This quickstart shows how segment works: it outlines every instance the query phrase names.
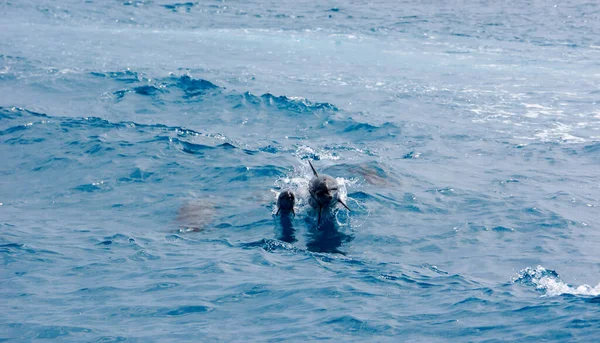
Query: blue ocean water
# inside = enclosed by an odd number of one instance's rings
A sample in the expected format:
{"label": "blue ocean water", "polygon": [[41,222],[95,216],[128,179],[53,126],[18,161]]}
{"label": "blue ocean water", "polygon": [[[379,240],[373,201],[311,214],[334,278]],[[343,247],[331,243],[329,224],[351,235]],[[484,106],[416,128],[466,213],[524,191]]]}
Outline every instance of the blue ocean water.
{"label": "blue ocean water", "polygon": [[[0,341],[142,342],[322,341],[401,342],[597,341],[600,334],[600,179],[598,172],[600,145],[600,3],[593,1],[380,1],[362,2],[222,1],[176,2],[169,0],[93,1],[11,0],[0,2],[0,299]],[[340,207],[325,227],[317,228],[315,212],[307,206],[306,187],[311,174],[307,159],[321,172],[337,177],[352,213]],[[297,194],[296,217],[274,217],[277,193],[288,187]]]}

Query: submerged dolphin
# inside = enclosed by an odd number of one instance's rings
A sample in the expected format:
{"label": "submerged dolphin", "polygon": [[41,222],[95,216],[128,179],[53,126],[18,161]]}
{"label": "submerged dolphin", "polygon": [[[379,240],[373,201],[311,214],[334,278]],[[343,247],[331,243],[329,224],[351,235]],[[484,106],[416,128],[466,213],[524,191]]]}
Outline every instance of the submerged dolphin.
{"label": "submerged dolphin", "polygon": [[276,215],[280,214],[285,215],[289,214],[290,212],[295,216],[294,208],[295,200],[294,194],[289,190],[283,190],[279,195],[277,201],[277,205],[278,209]]}
{"label": "submerged dolphin", "polygon": [[312,207],[319,210],[318,221],[320,225],[321,219],[321,214],[324,209],[333,208],[338,203],[342,204],[347,209],[350,211],[349,207],[339,198],[339,186],[336,179],[328,175],[323,174],[319,176],[309,159],[309,164],[313,172],[314,176],[309,183],[309,189],[310,197],[309,202]]}
{"label": "submerged dolphin", "polygon": [[180,229],[177,231],[182,232],[201,232],[211,225],[216,214],[218,207],[210,201],[207,201],[198,199],[188,202],[179,209],[175,220]]}

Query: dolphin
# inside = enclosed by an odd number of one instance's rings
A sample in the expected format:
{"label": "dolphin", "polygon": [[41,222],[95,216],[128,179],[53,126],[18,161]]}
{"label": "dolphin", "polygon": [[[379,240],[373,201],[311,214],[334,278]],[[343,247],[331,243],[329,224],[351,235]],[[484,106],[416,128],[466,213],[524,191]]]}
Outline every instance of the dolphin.
{"label": "dolphin", "polygon": [[338,203],[342,204],[349,211],[351,211],[349,207],[340,199],[338,190],[340,189],[336,179],[328,175],[323,174],[319,175],[309,160],[309,164],[313,172],[314,176],[309,183],[309,189],[310,197],[309,202],[312,207],[319,210],[318,223],[320,224],[321,220],[321,216],[323,209],[333,208]]}
{"label": "dolphin", "polygon": [[276,215],[282,214],[283,215],[291,213],[295,216],[294,207],[295,201],[295,197],[293,193],[289,190],[283,190],[279,195],[277,201],[277,205],[278,209]]}

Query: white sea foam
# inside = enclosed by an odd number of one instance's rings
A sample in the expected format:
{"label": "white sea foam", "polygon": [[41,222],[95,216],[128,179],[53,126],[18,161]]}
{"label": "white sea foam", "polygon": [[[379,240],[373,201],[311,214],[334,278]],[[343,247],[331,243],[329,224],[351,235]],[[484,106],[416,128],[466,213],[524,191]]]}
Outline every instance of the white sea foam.
{"label": "white sea foam", "polygon": [[565,294],[591,296],[600,296],[600,283],[594,287],[586,284],[576,286],[572,286],[562,281],[558,275],[554,271],[548,270],[541,266],[537,266],[536,268],[527,268],[521,271],[518,276],[512,282],[521,282],[527,284],[532,284],[536,289],[544,292],[543,297],[551,297]]}
{"label": "white sea foam", "polygon": [[548,116],[563,117],[565,113],[561,110],[553,109],[553,108],[537,104],[522,103],[528,111],[523,116],[530,118],[537,118],[540,116]]}
{"label": "white sea foam", "polygon": [[322,150],[321,151],[317,151],[314,149],[308,146],[302,145],[297,148],[295,154],[296,156],[309,155],[315,155],[319,157],[319,159],[323,160],[327,159],[332,160],[339,160],[340,158],[339,156],[335,155],[331,152]]}
{"label": "white sea foam", "polygon": [[565,143],[582,143],[586,142],[586,139],[571,134],[572,129],[573,129],[571,125],[564,124],[559,122],[555,122],[553,128],[545,129],[541,130],[534,135],[543,141],[559,141]]}

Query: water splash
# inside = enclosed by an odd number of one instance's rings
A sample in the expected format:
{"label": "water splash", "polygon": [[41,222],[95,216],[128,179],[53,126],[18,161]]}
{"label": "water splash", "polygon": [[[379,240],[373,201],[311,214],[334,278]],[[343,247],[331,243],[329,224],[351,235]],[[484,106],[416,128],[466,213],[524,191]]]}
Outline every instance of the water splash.
{"label": "water splash", "polygon": [[519,272],[517,277],[513,278],[513,283],[519,283],[534,287],[539,291],[544,292],[543,297],[552,297],[567,294],[573,295],[594,296],[600,295],[600,283],[595,287],[585,284],[578,286],[572,286],[562,281],[560,277],[556,271],[546,269],[540,265],[535,268],[527,267]]}

